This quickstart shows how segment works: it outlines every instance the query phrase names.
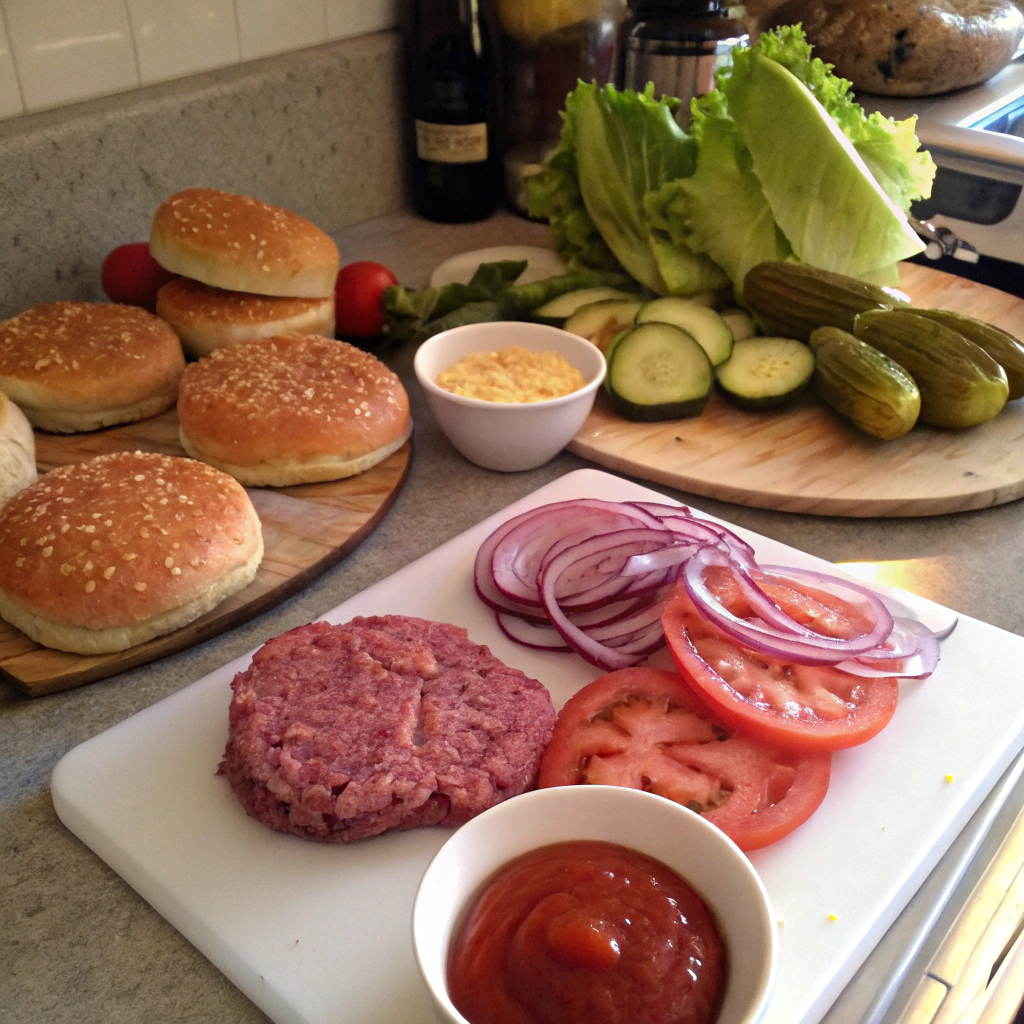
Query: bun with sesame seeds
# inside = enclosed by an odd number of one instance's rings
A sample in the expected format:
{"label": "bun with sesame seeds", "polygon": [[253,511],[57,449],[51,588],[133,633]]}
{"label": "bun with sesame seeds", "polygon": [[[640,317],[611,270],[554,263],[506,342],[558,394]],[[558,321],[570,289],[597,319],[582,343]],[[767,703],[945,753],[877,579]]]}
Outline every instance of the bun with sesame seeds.
{"label": "bun with sesame seeds", "polygon": [[215,288],[187,278],[178,278],[163,286],[158,293],[156,303],[157,315],[168,322],[178,334],[188,356],[199,358],[220,347],[257,338],[285,334],[315,334],[333,338],[335,323],[333,294],[326,298],[295,298],[258,295]]}
{"label": "bun with sesame seeds", "polygon": [[339,479],[365,471],[399,449],[411,434],[408,397],[398,377],[374,356],[351,345],[311,335],[286,335],[220,348],[187,368],[182,380],[178,404],[181,444],[190,455],[223,470],[247,486],[286,486]]}
{"label": "bun with sesame seeds", "polygon": [[33,483],[37,478],[34,435],[30,424],[20,409],[0,391],[0,506],[19,491]]}
{"label": "bun with sesame seeds", "polygon": [[206,188],[193,188],[172,195],[157,208],[151,227],[150,252],[163,268],[215,287],[263,295],[312,298],[332,296],[339,267],[339,252],[333,240],[316,226],[293,212],[266,204],[256,199]]}
{"label": "bun with sesame seeds", "polygon": [[117,424],[132,422],[159,414],[174,405],[185,362],[179,338],[166,322],[138,307],[105,303],[79,302],[54,302],[37,305],[0,324],[0,390],[19,406],[33,425],[48,432],[71,433],[94,430]]}
{"label": "bun with sesame seeds", "polygon": [[0,507],[0,616],[43,646],[88,655],[117,652],[185,626],[252,581],[263,554],[261,524],[244,489],[227,475],[192,459],[141,452],[121,452],[53,470]]}

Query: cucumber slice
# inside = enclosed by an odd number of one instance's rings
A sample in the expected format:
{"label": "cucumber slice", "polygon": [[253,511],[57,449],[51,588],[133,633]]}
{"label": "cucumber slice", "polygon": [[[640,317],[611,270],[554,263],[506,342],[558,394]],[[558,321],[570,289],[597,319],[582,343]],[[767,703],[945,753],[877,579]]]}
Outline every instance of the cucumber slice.
{"label": "cucumber slice", "polygon": [[741,408],[754,410],[771,409],[785,404],[806,388],[813,378],[815,363],[814,355],[808,346],[794,339],[774,337],[756,337],[735,342],[731,357],[713,371],[718,383],[729,399]]}
{"label": "cucumber slice", "polygon": [[729,358],[733,343],[733,336],[728,324],[718,313],[706,306],[691,300],[673,297],[664,297],[643,305],[636,317],[637,323],[654,322],[668,323],[680,328],[692,336],[706,352],[713,366],[718,366]]}
{"label": "cucumber slice", "polygon": [[622,300],[612,299],[591,303],[581,307],[564,322],[563,329],[570,333],[589,339],[604,352],[611,337],[624,328],[633,325],[637,313],[643,305],[642,301],[631,299]]}
{"label": "cucumber slice", "polygon": [[[606,363],[606,367],[610,366],[613,356],[614,351],[620,341],[624,338],[634,329],[633,324],[621,329],[611,337],[604,349],[604,354]],[[607,371],[602,385],[607,393],[611,394],[610,380]]]}
{"label": "cucumber slice", "polygon": [[724,309],[720,314],[732,333],[734,342],[748,339],[756,335],[756,329],[753,319],[750,314],[739,308]]}
{"label": "cucumber slice", "polygon": [[616,342],[608,374],[610,394],[617,409],[627,418],[636,421],[650,421],[676,419],[699,414],[706,403],[713,387],[713,370],[704,349],[686,332],[675,326],[658,322],[653,322],[636,327]]}
{"label": "cucumber slice", "polygon": [[626,300],[632,297],[629,293],[609,287],[589,287],[575,290],[556,297],[532,311],[531,319],[559,327],[581,307],[595,302],[609,300]]}

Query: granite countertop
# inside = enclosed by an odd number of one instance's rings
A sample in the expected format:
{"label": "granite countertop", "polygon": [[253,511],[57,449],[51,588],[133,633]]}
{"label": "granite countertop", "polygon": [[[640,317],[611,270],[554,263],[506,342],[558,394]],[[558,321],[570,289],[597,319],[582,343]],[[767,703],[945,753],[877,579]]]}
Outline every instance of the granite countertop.
{"label": "granite countertop", "polygon": [[[262,1021],[268,1019],[176,931],[57,820],[48,792],[49,773],[66,751],[276,635],[316,617],[505,506],[555,478],[588,464],[565,452],[538,470],[506,475],[482,470],[466,462],[443,437],[424,404],[412,371],[411,349],[388,358],[410,391],[415,425],[414,457],[406,486],[377,530],[337,566],[286,603],[223,636],[153,664],[68,692],[32,701],[0,682],[0,1022],[55,1024],[154,1020],[187,1024]],[[1024,634],[1024,601],[1017,589],[1024,572],[1024,502],[979,511],[918,519],[837,519],[749,509],[650,485],[671,497],[832,561],[865,560],[899,563],[899,585],[1005,629]],[[450,255],[488,245],[514,243],[547,244],[547,229],[503,213],[479,225],[437,227],[403,211],[352,227],[338,237],[343,262],[370,258],[389,264],[405,284],[424,285],[432,267]],[[929,895],[925,891],[905,913],[828,1016],[829,1024],[859,1020],[878,982],[903,946]],[[1000,822],[1020,804],[1014,799]]]}

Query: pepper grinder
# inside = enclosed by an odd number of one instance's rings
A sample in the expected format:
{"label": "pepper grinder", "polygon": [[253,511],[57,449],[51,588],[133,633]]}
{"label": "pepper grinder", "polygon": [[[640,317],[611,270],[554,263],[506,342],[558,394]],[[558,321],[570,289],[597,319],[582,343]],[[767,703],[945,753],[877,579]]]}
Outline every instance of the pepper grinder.
{"label": "pepper grinder", "polygon": [[691,121],[690,100],[711,91],[715,87],[714,72],[728,62],[732,47],[749,41],[745,25],[741,20],[743,7],[729,6],[721,0],[630,0],[630,16],[621,26],[617,48],[616,83],[618,87],[641,91],[652,81],[657,95],[677,96],[682,102],[675,117],[686,128]]}

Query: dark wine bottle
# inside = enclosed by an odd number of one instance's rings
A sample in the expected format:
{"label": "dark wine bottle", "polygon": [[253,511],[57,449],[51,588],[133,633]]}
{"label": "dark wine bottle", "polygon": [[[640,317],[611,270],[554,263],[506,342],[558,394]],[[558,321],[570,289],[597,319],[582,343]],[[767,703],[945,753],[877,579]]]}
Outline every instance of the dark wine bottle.
{"label": "dark wine bottle", "polygon": [[487,217],[497,206],[501,190],[501,162],[495,130],[495,60],[489,28],[480,8],[481,0],[413,0],[411,63],[409,82],[415,132],[413,170],[413,194],[416,211],[430,220],[449,223],[473,221]]}

